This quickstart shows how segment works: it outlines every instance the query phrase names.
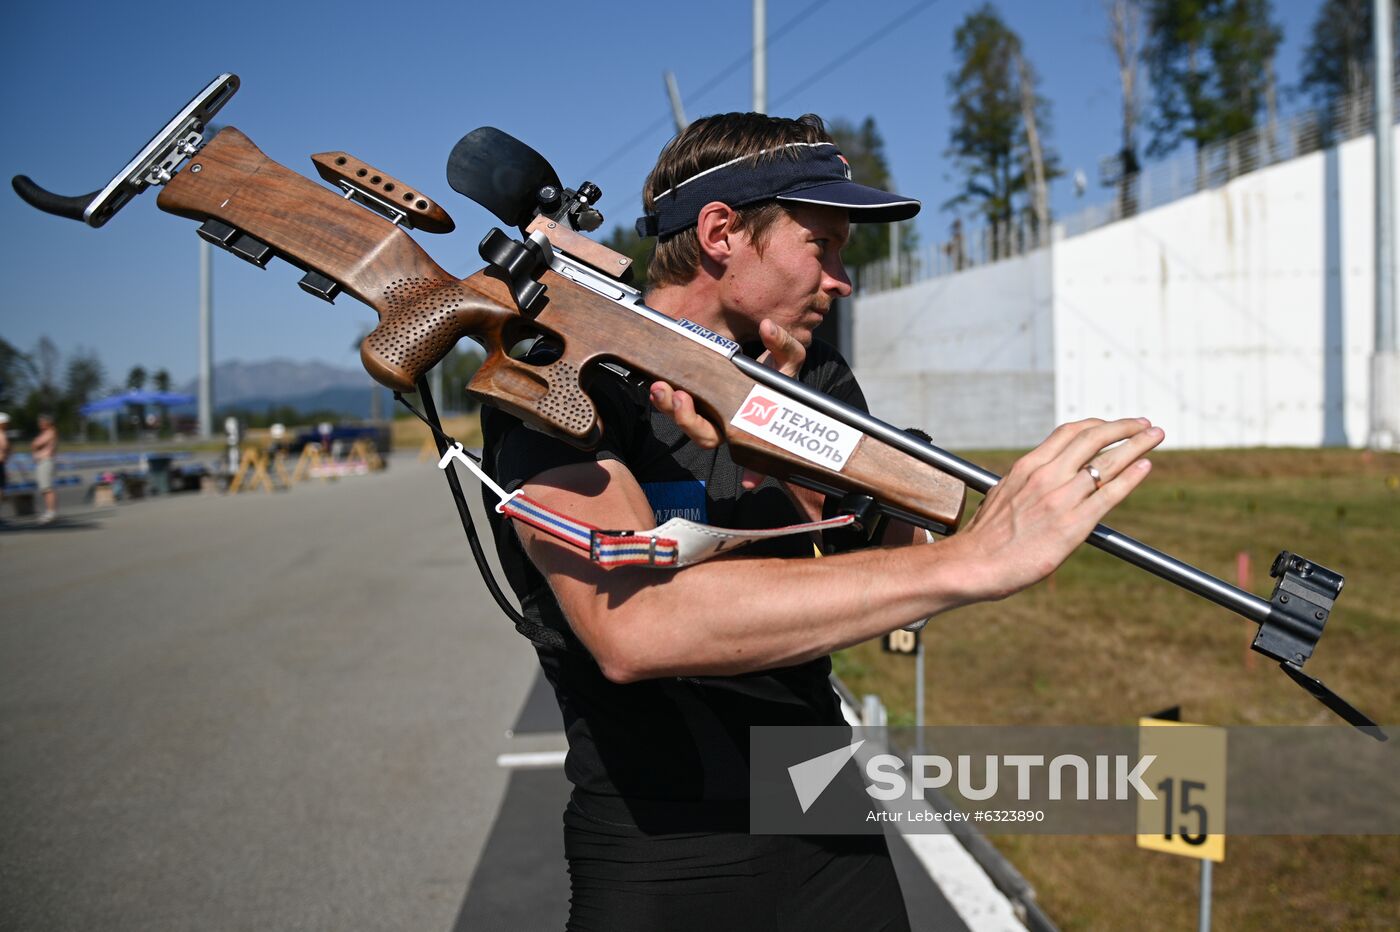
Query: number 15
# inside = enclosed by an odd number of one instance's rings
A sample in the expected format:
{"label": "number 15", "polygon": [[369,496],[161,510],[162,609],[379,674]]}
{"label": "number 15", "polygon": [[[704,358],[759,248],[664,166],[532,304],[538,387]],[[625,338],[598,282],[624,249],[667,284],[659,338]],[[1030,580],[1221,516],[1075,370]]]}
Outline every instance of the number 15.
{"label": "number 15", "polygon": [[1157,785],[1157,789],[1163,791],[1165,798],[1163,838],[1170,841],[1175,833],[1186,843],[1192,845],[1201,845],[1205,843],[1208,832],[1207,825],[1207,814],[1205,808],[1198,803],[1190,803],[1192,790],[1205,790],[1206,784],[1202,782],[1190,781],[1181,781],[1180,814],[1184,816],[1197,815],[1199,833],[1189,835],[1185,825],[1179,825],[1173,833],[1173,793],[1174,779],[1168,778]]}

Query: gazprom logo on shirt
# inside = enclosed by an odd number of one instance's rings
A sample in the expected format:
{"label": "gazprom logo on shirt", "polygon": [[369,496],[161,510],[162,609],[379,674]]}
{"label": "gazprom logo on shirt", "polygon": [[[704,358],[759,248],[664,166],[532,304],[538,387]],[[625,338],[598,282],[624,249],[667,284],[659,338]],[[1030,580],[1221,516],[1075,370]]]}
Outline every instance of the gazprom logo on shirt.
{"label": "gazprom logo on shirt", "polygon": [[829,417],[802,403],[777,393],[766,387],[754,386],[729,424],[815,464],[838,471],[843,469],[863,434],[855,428]]}
{"label": "gazprom logo on shirt", "polygon": [[642,488],[653,510],[658,526],[674,517],[706,524],[708,520],[705,484],[701,479],[642,483]]}

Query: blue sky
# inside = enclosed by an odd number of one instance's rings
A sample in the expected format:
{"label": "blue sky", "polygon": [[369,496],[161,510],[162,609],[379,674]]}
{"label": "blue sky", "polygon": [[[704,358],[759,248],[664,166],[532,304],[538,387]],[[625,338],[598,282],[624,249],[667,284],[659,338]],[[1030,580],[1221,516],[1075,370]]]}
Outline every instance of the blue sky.
{"label": "blue sky", "polygon": [[[443,267],[463,277],[479,267],[475,245],[495,219],[448,188],[443,170],[452,144],[472,128],[489,123],[518,136],[546,155],[570,185],[587,177],[602,186],[608,226],[636,218],[641,182],[672,128],[661,73],[674,70],[690,117],[751,106],[750,0],[681,4],[612,0],[596,3],[358,2],[139,6],[89,2],[60,4],[16,0],[1,38],[0,167],[6,177],[23,172],[57,193],[75,194],[96,189],[201,86],[222,70],[240,74],[243,88],[218,118],[245,131],[271,158],[315,178],[309,154],[342,148],[436,197],[458,222],[450,235],[414,234]],[[194,223],[160,212],[148,191],[101,230],[35,213],[9,191],[0,194],[0,336],[26,351],[47,334],[66,355],[79,346],[97,351],[114,383],[136,364],[169,370],[178,385],[197,372],[197,241]],[[917,225],[925,242],[943,235],[951,218],[937,209],[955,191],[944,156],[949,129],[947,82],[955,26],[978,3],[973,0],[869,0],[856,6],[840,0],[768,0],[770,112],[878,121],[899,190],[926,203]],[[1098,160],[1118,147],[1119,90],[1100,0],[1001,0],[997,9],[1022,37],[1054,110],[1050,140],[1066,168],[1096,178]],[[264,272],[220,252],[216,256],[215,359],[259,360],[278,356],[356,366],[355,337],[373,323],[373,311],[345,296],[330,306],[300,292],[295,268],[275,262]],[[1292,85],[1320,0],[1274,0],[1285,34],[1277,68],[1282,84]],[[1078,206],[1067,179],[1052,191],[1056,211],[1070,213]],[[739,62],[702,97],[698,91]],[[1108,198],[1093,187],[1083,203]]]}

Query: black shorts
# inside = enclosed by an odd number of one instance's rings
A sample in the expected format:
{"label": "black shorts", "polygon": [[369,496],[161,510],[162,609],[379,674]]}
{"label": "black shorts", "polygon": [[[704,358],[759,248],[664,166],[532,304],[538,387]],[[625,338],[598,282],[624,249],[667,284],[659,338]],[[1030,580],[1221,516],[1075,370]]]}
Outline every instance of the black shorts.
{"label": "black shorts", "polygon": [[817,836],[750,835],[742,832],[697,832],[650,835],[635,827],[602,821],[584,814],[572,801],[564,813],[565,849],[571,881],[569,932],[686,932],[742,932],[747,929],[768,932],[837,930],[848,932],[906,932],[910,928],[903,898],[883,835]]}

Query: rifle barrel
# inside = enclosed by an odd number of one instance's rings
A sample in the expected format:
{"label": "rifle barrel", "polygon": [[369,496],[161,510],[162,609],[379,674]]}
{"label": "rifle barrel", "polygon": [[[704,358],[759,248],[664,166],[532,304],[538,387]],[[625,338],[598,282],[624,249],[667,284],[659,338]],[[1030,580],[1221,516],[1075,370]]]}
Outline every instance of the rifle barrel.
{"label": "rifle barrel", "polygon": [[[746,375],[760,383],[793,396],[815,409],[849,424],[910,455],[955,476],[971,488],[984,494],[1000,481],[1000,476],[831,397],[740,354],[735,354],[731,361]],[[1262,624],[1272,611],[1271,603],[1100,523],[1090,534],[1087,542],[1101,550],[1209,600],[1258,624]]]}

